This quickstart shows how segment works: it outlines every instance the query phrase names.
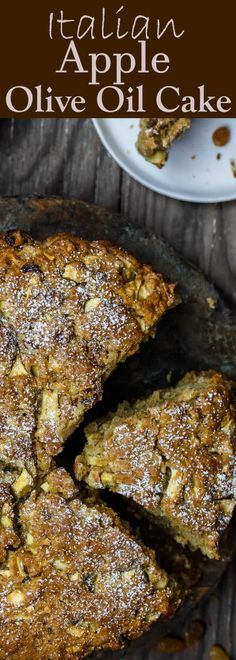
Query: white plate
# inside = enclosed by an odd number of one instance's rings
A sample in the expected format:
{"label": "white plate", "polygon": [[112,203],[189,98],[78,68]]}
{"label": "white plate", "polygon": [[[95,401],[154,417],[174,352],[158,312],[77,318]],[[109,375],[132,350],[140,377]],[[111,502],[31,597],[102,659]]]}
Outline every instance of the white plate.
{"label": "white plate", "polygon": [[[94,125],[104,145],[122,168],[135,179],[152,190],[176,199],[194,202],[221,202],[236,199],[236,179],[233,174],[230,162],[232,158],[236,163],[236,119],[194,119],[190,130],[186,132],[184,136],[175,142],[170,151],[168,162],[162,170],[149,163],[138,154],[135,147],[139,123],[139,119],[123,118],[93,119]],[[217,127],[225,125],[229,126],[231,133],[231,138],[229,144],[222,148],[215,147],[212,140],[212,134]],[[217,159],[217,153],[221,153],[221,160]]]}

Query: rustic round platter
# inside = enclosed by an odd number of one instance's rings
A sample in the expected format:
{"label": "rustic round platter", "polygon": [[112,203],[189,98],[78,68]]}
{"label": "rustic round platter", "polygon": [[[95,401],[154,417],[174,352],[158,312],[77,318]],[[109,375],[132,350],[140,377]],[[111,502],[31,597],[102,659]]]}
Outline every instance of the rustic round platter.
{"label": "rustic round platter", "polygon": [[[120,401],[144,395],[154,388],[172,385],[188,370],[213,368],[224,372],[236,381],[236,310],[228,307],[218,291],[192,266],[184,261],[160,238],[144,232],[122,219],[119,215],[80,201],[55,198],[0,198],[0,232],[19,227],[36,238],[43,238],[54,233],[67,231],[89,240],[103,239],[111,241],[134,254],[137,258],[152,265],[156,271],[161,271],[170,280],[176,282],[181,301],[177,307],[168,313],[159,326],[156,338],[143,346],[139,354],[131,358],[116,371],[105,386],[104,399],[86,418],[86,422],[99,414],[115,408]],[[157,656],[157,639],[168,633],[178,635],[193,611],[193,607],[215,588],[236,549],[236,523],[233,522],[222,548],[222,560],[217,562],[204,559],[200,553],[186,553],[186,563],[189,567],[185,575],[190,595],[172,620],[159,622],[144,636],[119,652],[99,654],[95,656],[109,660],[153,660]],[[161,538],[158,528],[149,526],[146,522],[138,521],[142,538],[154,548],[163,545],[164,551],[160,556],[161,563],[175,573],[176,567],[174,556],[177,549],[165,538]],[[69,440],[59,462],[70,469],[76,456],[84,445],[82,426]],[[138,512],[130,511],[121,499],[114,497],[111,504],[136,527]],[[180,551],[181,567],[185,558],[185,551]]]}

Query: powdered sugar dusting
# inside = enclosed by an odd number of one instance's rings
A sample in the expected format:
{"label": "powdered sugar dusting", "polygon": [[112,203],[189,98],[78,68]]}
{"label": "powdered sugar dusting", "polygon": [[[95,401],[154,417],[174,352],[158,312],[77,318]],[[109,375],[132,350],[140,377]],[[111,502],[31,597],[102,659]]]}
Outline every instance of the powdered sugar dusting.
{"label": "powdered sugar dusting", "polygon": [[76,462],[76,474],[87,475],[88,484],[97,487],[108,487],[136,501],[171,529],[176,539],[200,549],[209,556],[217,556],[221,532],[229,525],[236,502],[235,460],[236,416],[234,397],[235,385],[222,375],[210,371],[198,374],[188,374],[175,389],[154,392],[149,398],[132,406],[122,404],[115,415],[89,426],[86,431],[88,442],[83,454]]}

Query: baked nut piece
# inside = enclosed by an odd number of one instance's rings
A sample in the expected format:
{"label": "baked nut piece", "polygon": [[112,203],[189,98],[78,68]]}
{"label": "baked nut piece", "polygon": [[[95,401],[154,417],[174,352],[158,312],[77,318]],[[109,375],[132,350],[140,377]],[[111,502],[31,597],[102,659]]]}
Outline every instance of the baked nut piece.
{"label": "baked nut piece", "polygon": [[137,142],[137,148],[140,154],[144,156],[148,161],[160,168],[164,166],[168,158],[168,151],[175,139],[182,135],[190,126],[191,120],[182,118],[176,119],[173,118],[169,119],[161,118],[163,119],[142,119],[140,122],[140,130]]}
{"label": "baked nut piece", "polygon": [[189,373],[180,381],[176,388],[154,392],[151,396],[132,405],[125,403],[119,406],[117,412],[88,426],[86,430],[87,444],[82,455],[77,458],[75,468],[77,479],[85,478],[89,485],[98,488],[107,487],[130,498],[143,507],[149,513],[157,517],[160,523],[167,527],[178,542],[189,545],[211,558],[219,558],[221,537],[229,525],[235,505],[236,493],[236,408],[235,403],[236,385],[223,375],[210,371],[198,373]]}
{"label": "baked nut piece", "polygon": [[73,481],[64,470],[55,470],[43,481],[39,492],[33,491],[27,500],[20,504],[19,522],[21,527],[22,546],[17,550],[9,552],[7,560],[0,572],[0,659],[29,660],[66,660],[70,658],[79,659],[101,648],[115,649],[124,645],[125,639],[131,639],[141,634],[162,614],[168,613],[172,587],[167,574],[156,565],[153,552],[147,549],[130,535],[128,527],[121,523],[115,513],[100,503],[83,502],[78,496]]}
{"label": "baked nut piece", "polygon": [[150,267],[140,265],[135,258],[106,242],[86,242],[70,235],[60,234],[41,242],[33,240],[22,232],[14,231],[0,237],[0,424],[1,428],[0,451],[0,464],[3,471],[11,470],[15,475],[11,488],[18,499],[32,491],[37,473],[47,473],[51,466],[53,457],[61,451],[65,440],[80,423],[85,412],[101,398],[103,382],[119,363],[138,350],[140,343],[154,333],[156,324],[167,309],[173,305],[175,299],[174,286],[165,283],[162,275],[155,274]]}

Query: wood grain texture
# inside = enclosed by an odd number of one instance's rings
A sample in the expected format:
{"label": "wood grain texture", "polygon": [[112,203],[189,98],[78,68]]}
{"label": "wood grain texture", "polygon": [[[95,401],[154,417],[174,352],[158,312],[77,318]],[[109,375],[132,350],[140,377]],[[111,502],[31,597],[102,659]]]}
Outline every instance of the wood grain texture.
{"label": "wood grain texture", "polygon": [[[216,205],[207,205],[184,203],[169,199],[147,190],[135,182],[119,168],[102,147],[89,120],[0,120],[0,196],[36,193],[80,198],[86,201],[96,203],[123,214],[132,222],[162,236],[179,252],[202,270],[207,276],[224,294],[229,301],[236,304],[236,202]],[[153,651],[148,660],[159,658],[170,657],[174,660],[207,660],[210,646],[215,643],[221,644],[231,656],[232,660],[236,660],[236,566],[232,564],[216,593],[194,613],[194,618],[204,619],[206,623],[206,633],[204,639],[194,647],[186,651],[168,656],[161,656]],[[132,660],[147,660],[142,651],[132,652],[126,657]],[[107,658],[112,659],[109,652]],[[122,652],[117,657],[122,658]]]}

